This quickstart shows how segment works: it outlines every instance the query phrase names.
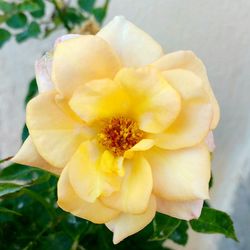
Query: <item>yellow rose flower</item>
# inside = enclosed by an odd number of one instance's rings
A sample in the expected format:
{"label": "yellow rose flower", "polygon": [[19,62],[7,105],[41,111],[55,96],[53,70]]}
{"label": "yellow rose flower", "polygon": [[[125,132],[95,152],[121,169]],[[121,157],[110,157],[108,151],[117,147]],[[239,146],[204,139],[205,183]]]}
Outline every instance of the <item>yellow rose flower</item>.
{"label": "yellow rose flower", "polygon": [[215,128],[219,119],[219,108],[209,83],[204,65],[191,51],[180,51],[164,55],[162,48],[151,37],[122,17],[117,17],[94,36],[90,35],[66,35],[56,41],[53,52],[46,55],[36,63],[36,75],[40,93],[28,103],[26,120],[30,135],[13,160],[18,163],[39,167],[60,175],[58,186],[58,205],[64,210],[95,223],[105,223],[114,234],[113,242],[117,243],[145,227],[154,218],[156,211],[181,219],[188,220],[199,217],[204,200],[209,198],[208,184],[210,177],[210,163],[209,148],[206,141],[211,141],[211,130]]}

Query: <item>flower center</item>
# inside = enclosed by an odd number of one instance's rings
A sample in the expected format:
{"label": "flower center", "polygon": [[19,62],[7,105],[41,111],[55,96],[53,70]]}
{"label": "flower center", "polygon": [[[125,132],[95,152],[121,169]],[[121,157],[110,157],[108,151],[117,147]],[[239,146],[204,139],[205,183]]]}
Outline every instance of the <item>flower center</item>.
{"label": "flower center", "polygon": [[106,120],[105,121],[105,125],[101,131],[98,136],[100,144],[101,144],[106,148],[111,151],[114,155],[118,156],[122,156],[125,151],[131,148],[142,139],[143,135],[143,132],[139,129],[137,124],[134,120],[127,118],[123,117],[119,117],[117,118],[113,118]]}

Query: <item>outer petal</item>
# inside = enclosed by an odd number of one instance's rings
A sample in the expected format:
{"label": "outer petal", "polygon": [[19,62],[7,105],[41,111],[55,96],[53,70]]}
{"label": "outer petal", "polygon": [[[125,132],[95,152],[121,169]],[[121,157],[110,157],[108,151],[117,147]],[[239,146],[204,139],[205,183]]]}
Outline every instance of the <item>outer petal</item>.
{"label": "outer petal", "polygon": [[136,155],[132,160],[124,160],[124,166],[126,173],[123,179],[122,183],[121,188],[118,192],[114,192],[111,196],[101,198],[102,202],[107,206],[121,211],[125,213],[131,213],[135,214],[142,213],[147,209],[152,190],[152,177],[151,168],[147,161],[142,157],[140,155]]}
{"label": "outer petal", "polygon": [[101,195],[109,195],[120,188],[119,165],[119,161],[109,152],[104,152],[98,148],[97,144],[93,142],[88,141],[81,144],[81,145],[68,164],[70,180],[72,186],[76,193],[83,199],[89,202],[93,202]]}
{"label": "outer petal", "polygon": [[52,166],[41,157],[35,147],[30,137],[30,135],[25,141],[20,149],[16,155],[11,160],[11,161],[16,163],[40,168],[52,173],[57,174],[55,175],[60,175],[61,171],[61,169],[57,168]]}
{"label": "outer petal", "polygon": [[163,55],[163,51],[160,45],[150,37],[150,36],[130,22],[123,17],[120,16],[116,17],[96,34],[101,37],[109,43],[119,56],[124,66],[133,67],[139,67],[144,66],[151,63],[159,58]]}
{"label": "outer petal", "polygon": [[210,101],[206,92],[203,87],[202,83],[199,78],[190,71],[182,70],[171,70],[163,72],[163,74],[167,80],[180,94],[182,98],[182,108],[180,113],[176,120],[171,125],[163,134],[159,134],[155,136],[156,145],[162,148],[167,149],[176,149],[193,146],[199,143],[204,140],[207,135],[209,131],[212,118],[212,107]]}
{"label": "outer petal", "polygon": [[199,199],[198,200],[182,201],[171,201],[165,200],[161,198],[157,198],[157,211],[164,214],[181,219],[186,220],[198,219],[201,213],[204,201]]}
{"label": "outer petal", "polygon": [[216,146],[214,140],[213,132],[211,131],[210,131],[205,139],[205,143],[207,146],[209,151],[212,152],[215,150]]}
{"label": "outer petal", "polygon": [[100,37],[88,35],[84,35],[58,43],[55,49],[53,57],[52,74],[52,79],[58,91],[67,97],[70,97],[74,90],[79,86],[87,82],[95,79],[108,78],[112,79],[120,67],[120,60],[107,43],[102,39]]}
{"label": "outer petal", "polygon": [[32,140],[41,156],[52,165],[56,167],[64,167],[81,143],[88,138],[92,136],[92,131],[77,117],[74,114],[69,108],[65,100],[61,99],[54,91],[41,94],[31,100],[27,106],[27,124]]}
{"label": "outer petal", "polygon": [[105,223],[118,216],[119,212],[115,210],[105,207],[101,202],[97,200],[96,202],[92,203],[87,202],[81,199],[75,192],[70,183],[69,179],[68,166],[62,172],[58,182],[58,205],[64,210],[84,219],[90,220],[94,223]]}
{"label": "outer petal", "polygon": [[54,46],[55,48],[58,44],[67,40],[80,37],[82,35],[76,34],[68,34],[64,35],[60,37],[57,38],[54,44]]}
{"label": "outer petal", "polygon": [[113,238],[114,245],[118,243],[127,237],[136,233],[141,230],[145,227],[151,222],[155,215],[156,209],[156,204],[155,199],[152,195],[147,209],[144,213],[140,214],[125,214],[127,213],[122,214],[116,218],[105,224],[114,233]]}
{"label": "outer petal", "polygon": [[171,53],[164,56],[154,63],[152,64],[155,66],[159,69],[163,71],[173,69],[184,69],[189,70],[196,74],[199,78],[200,77],[204,85],[204,87],[208,94],[213,107],[213,119],[211,125],[211,129],[214,129],[217,125],[219,120],[220,114],[219,106],[211,87],[208,79],[206,69],[204,65],[200,59],[191,51],[180,51],[172,53]]}
{"label": "outer petal", "polygon": [[37,80],[38,89],[40,93],[51,90],[55,87],[54,86],[51,79],[52,58],[52,55],[49,53],[46,53],[46,54],[36,61],[35,66],[36,82]]}
{"label": "outer petal", "polygon": [[153,180],[153,192],[158,196],[170,201],[184,201],[198,199],[209,199],[209,194],[208,185],[210,177],[210,155],[205,145],[199,145],[194,147],[181,150],[170,151],[154,148],[148,151],[145,155],[152,168]]}
{"label": "outer petal", "polygon": [[127,113],[130,107],[130,102],[128,96],[121,86],[112,81],[108,79],[101,80],[97,80],[89,82],[84,85],[77,88],[72,97],[69,103],[71,107],[81,118],[87,122],[93,121],[97,119],[99,120],[103,118],[121,116]]}
{"label": "outer petal", "polygon": [[176,118],[179,113],[181,106],[181,100],[179,95],[174,88],[172,88],[164,78],[159,72],[159,71],[151,67],[146,67],[135,70],[131,68],[126,68],[119,71],[115,78],[115,82],[119,83],[127,93],[129,97],[131,104],[129,117],[133,117],[138,123],[140,129],[147,132],[153,133],[157,133],[161,132],[167,128]]}

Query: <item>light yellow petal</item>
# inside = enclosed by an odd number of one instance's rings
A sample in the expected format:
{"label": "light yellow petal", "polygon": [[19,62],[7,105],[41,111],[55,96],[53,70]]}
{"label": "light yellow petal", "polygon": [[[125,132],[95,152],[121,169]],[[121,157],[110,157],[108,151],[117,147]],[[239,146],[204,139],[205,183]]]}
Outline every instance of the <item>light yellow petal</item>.
{"label": "light yellow petal", "polygon": [[209,190],[208,185],[210,178],[210,156],[206,146],[204,145],[199,145],[194,147],[180,150],[169,151],[156,148],[150,149],[145,156],[151,165],[153,177],[153,192],[158,196],[167,200],[178,201],[184,201],[196,199],[209,199]]}
{"label": "light yellow petal", "polygon": [[118,173],[119,171],[119,164],[111,153],[109,154],[102,151],[95,142],[88,141],[81,144],[77,151],[69,162],[67,166],[69,170],[70,181],[75,192],[83,199],[89,202],[93,202],[101,195],[109,195],[120,188],[120,177]]}
{"label": "light yellow petal", "polygon": [[152,64],[162,71],[164,71],[174,69],[185,69],[191,71],[195,74],[201,79],[205,89],[206,90],[208,94],[213,107],[213,118],[210,129],[214,129],[217,125],[219,120],[220,114],[219,106],[217,101],[215,97],[208,79],[206,69],[202,61],[191,51],[179,51],[177,52],[171,53],[164,56],[154,63]]}
{"label": "light yellow petal", "polygon": [[206,92],[203,87],[202,83],[198,77],[189,71],[177,69],[178,70],[171,70],[163,72],[164,76],[167,80],[180,94],[182,98],[182,106],[181,111],[178,117],[164,133],[156,135],[154,137],[156,145],[162,148],[167,149],[178,149],[193,146],[199,143],[204,140],[207,135],[209,131],[212,118],[212,107],[208,96]]}
{"label": "light yellow petal", "polygon": [[108,44],[108,43],[99,37],[89,35],[85,35],[62,41],[57,44],[53,55],[52,74],[52,79],[58,91],[67,97],[70,97],[74,90],[79,86],[87,82],[95,79],[108,78],[112,79],[120,67],[120,62],[118,57]]}
{"label": "light yellow petal", "polygon": [[147,161],[139,155],[135,155],[132,160],[124,160],[125,175],[121,185],[121,189],[117,192],[115,192],[111,195],[106,197],[102,197],[101,200],[105,205],[110,207],[121,211],[125,213],[132,213],[136,214],[144,212],[147,208],[150,197],[152,190],[152,177],[151,168]]}
{"label": "light yellow petal", "polygon": [[116,218],[107,223],[106,222],[106,226],[113,232],[113,244],[117,244],[125,238],[138,232],[148,225],[153,219],[155,215],[156,209],[156,203],[155,199],[152,195],[147,209],[144,213],[140,214],[134,214],[124,213],[120,215]]}
{"label": "light yellow petal", "polygon": [[161,198],[156,198],[157,204],[157,211],[159,212],[179,219],[186,220],[198,219],[201,213],[204,201],[200,199],[187,201],[171,201],[165,200]]}
{"label": "light yellow petal", "polygon": [[37,150],[42,157],[52,165],[56,167],[64,167],[82,142],[93,135],[91,130],[77,117],[73,113],[68,106],[65,100],[59,98],[55,92],[46,92],[37,96],[30,101],[27,106],[27,124],[32,140]]}
{"label": "light yellow petal", "polygon": [[25,141],[22,146],[19,150],[17,154],[11,159],[11,161],[19,164],[26,165],[34,167],[37,167],[57,175],[60,175],[61,171],[61,169],[52,166],[41,157],[35,147],[30,137],[30,135]]}
{"label": "light yellow petal", "polygon": [[119,83],[127,93],[131,101],[131,107],[130,111],[128,115],[134,118],[138,123],[140,129],[147,132],[153,133],[157,133],[161,132],[169,126],[176,118],[180,110],[181,104],[181,100],[179,94],[168,83],[160,73],[155,69],[151,67],[147,67],[138,69],[125,68],[119,71],[115,78],[115,82]]}
{"label": "light yellow petal", "polygon": [[70,105],[73,110],[84,120],[88,122],[95,121],[93,120],[121,116],[127,113],[130,107],[130,101],[125,91],[117,84],[111,80],[107,79],[102,79],[89,82],[84,85],[79,87],[74,93],[70,101]]}
{"label": "light yellow petal", "polygon": [[74,215],[90,221],[94,223],[102,224],[107,222],[113,219],[120,214],[118,211],[105,207],[101,202],[97,200],[93,203],[90,203],[83,200],[78,196],[72,187],[69,180],[69,174],[68,167],[63,169],[63,170],[58,182],[58,205],[64,210],[73,214]]}
{"label": "light yellow petal", "polygon": [[123,17],[117,16],[109,23],[97,33],[97,36],[101,37],[109,43],[119,56],[124,66],[131,67],[139,67],[144,66],[151,63],[159,58],[163,55],[163,51],[160,45],[147,34],[143,31],[127,20]]}

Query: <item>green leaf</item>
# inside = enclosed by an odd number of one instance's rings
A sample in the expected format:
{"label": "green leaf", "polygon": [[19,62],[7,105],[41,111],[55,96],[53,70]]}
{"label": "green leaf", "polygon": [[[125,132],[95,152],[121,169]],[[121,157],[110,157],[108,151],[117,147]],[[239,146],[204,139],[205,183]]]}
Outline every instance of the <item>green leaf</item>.
{"label": "green leaf", "polygon": [[4,207],[0,207],[0,214],[5,213],[6,214],[10,214],[20,216],[21,216],[23,215],[13,210],[8,209]]}
{"label": "green leaf", "polygon": [[28,27],[28,32],[30,37],[37,37],[39,34],[41,30],[40,31],[40,27],[38,23],[34,21],[33,22],[32,21]]}
{"label": "green leaf", "polygon": [[158,212],[153,221],[153,234],[149,240],[152,241],[162,241],[167,239],[181,223],[181,220],[175,218],[159,213]]}
{"label": "green leaf", "polygon": [[29,34],[27,30],[24,31],[16,35],[16,37],[15,37],[17,42],[20,43],[28,39],[29,38]]}
{"label": "green leaf", "polygon": [[29,136],[29,132],[26,123],[23,127],[21,138],[23,143],[27,138]]}
{"label": "green leaf", "polygon": [[98,21],[101,25],[106,15],[106,8],[100,7],[97,8],[93,9],[93,13],[95,17],[95,18],[97,21],[97,23]]}
{"label": "green leaf", "polygon": [[91,13],[95,4],[96,0],[78,0],[78,3],[81,8],[86,11],[90,13]]}
{"label": "green leaf", "polygon": [[40,5],[37,3],[33,1],[29,0],[25,1],[19,4],[18,7],[19,11],[25,11],[32,12],[40,10]]}
{"label": "green leaf", "polygon": [[234,228],[233,223],[229,215],[228,215],[224,212],[210,208],[206,207],[204,207],[200,216],[199,219],[191,220],[190,223],[191,226],[194,231],[202,233],[208,233],[210,234],[217,233],[225,235],[225,237],[230,238],[236,241],[238,241]]}
{"label": "green leaf", "polygon": [[45,14],[45,5],[43,1],[41,0],[36,0],[36,4],[40,5],[39,6],[39,10],[33,11],[30,13],[34,18],[40,18],[44,16]]}
{"label": "green leaf", "polygon": [[29,84],[28,91],[25,98],[25,105],[27,105],[27,104],[38,92],[38,88],[37,83],[35,78],[31,80]]}
{"label": "green leaf", "polygon": [[14,182],[16,181],[11,181],[9,182],[0,182],[0,197],[4,196],[5,195],[11,194],[19,191],[25,187],[25,184],[21,182],[22,183]]}
{"label": "green leaf", "polygon": [[3,1],[1,0],[0,3],[0,10],[1,10],[6,13],[9,13],[15,10],[15,4],[13,3],[9,3],[5,1]]}
{"label": "green leaf", "polygon": [[176,243],[180,245],[181,245],[185,246],[188,240],[188,236],[187,232],[188,228],[188,223],[185,221],[181,221],[181,223],[179,225],[171,235],[170,235],[169,239],[170,239]]}
{"label": "green leaf", "polygon": [[0,49],[4,44],[5,43],[11,38],[11,33],[8,31],[4,29],[0,28]]}
{"label": "green leaf", "polygon": [[7,25],[12,28],[16,29],[23,28],[27,23],[27,18],[25,14],[23,13],[20,13],[16,14],[10,17],[6,22]]}
{"label": "green leaf", "polygon": [[77,24],[80,24],[85,20],[87,19],[76,9],[74,8],[67,8],[65,11],[65,16],[64,16],[67,23],[70,24],[72,25],[70,26],[73,26]]}

